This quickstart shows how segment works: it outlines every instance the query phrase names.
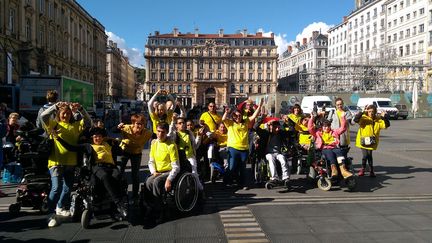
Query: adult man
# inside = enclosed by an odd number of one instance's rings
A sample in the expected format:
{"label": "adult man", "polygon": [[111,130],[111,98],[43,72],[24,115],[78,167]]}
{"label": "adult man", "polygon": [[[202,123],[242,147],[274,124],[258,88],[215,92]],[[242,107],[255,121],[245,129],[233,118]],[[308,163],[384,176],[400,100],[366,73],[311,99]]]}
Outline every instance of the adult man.
{"label": "adult man", "polygon": [[[147,206],[154,209],[160,209],[160,214],[159,221],[164,221],[165,211],[163,207],[163,195],[171,190],[172,186],[172,182],[180,170],[178,151],[175,142],[170,140],[167,136],[169,128],[168,124],[164,122],[160,122],[156,127],[156,133],[157,139],[153,140],[151,146],[148,165],[151,175],[147,180],[145,184],[145,199],[148,204]],[[147,212],[151,212],[152,210],[148,208]]]}
{"label": "adult man", "polygon": [[348,152],[350,143],[350,133],[349,126],[352,120],[352,115],[349,111],[345,111],[344,108],[344,104],[343,100],[340,97],[335,100],[336,110],[337,111],[331,111],[328,117],[328,118],[331,122],[331,128],[332,130],[340,128],[342,123],[341,122],[341,117],[343,113],[347,122],[346,121],[347,128],[345,132],[341,134],[339,138],[340,142],[339,146],[344,156],[347,157]]}
{"label": "adult man", "polygon": [[280,180],[277,170],[277,162],[281,163],[282,175],[282,180],[284,181],[284,185],[288,186],[290,174],[289,173],[289,166],[284,155],[282,154],[282,150],[284,146],[288,143],[288,132],[282,129],[280,123],[278,119],[271,119],[267,122],[268,130],[260,128],[261,120],[258,120],[254,127],[258,135],[262,140],[260,140],[266,143],[261,145],[265,146],[265,157],[269,163],[271,177],[269,179],[273,182]]}
{"label": "adult man", "polygon": [[216,108],[217,108],[214,102],[210,102],[208,105],[208,111],[203,113],[200,118],[199,120],[201,121],[201,120],[209,127],[209,131],[214,133],[217,128],[219,123],[221,123],[221,117],[218,113],[217,115]]}
{"label": "adult man", "polygon": [[43,128],[43,123],[41,119],[41,115],[43,111],[44,111],[56,103],[58,99],[58,94],[56,90],[48,90],[46,96],[47,102],[49,102],[39,109],[38,115],[36,121],[36,127],[39,128]]}

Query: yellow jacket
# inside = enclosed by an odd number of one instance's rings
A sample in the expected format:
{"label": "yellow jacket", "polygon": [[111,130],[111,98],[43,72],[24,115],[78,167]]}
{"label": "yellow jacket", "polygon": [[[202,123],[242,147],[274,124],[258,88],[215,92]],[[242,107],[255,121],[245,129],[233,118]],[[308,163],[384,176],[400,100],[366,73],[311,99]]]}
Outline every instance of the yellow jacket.
{"label": "yellow jacket", "polygon": [[[381,129],[385,129],[387,128],[383,119],[379,118],[374,119],[374,120],[370,117],[364,114],[363,114],[358,123],[359,123],[359,128],[357,133],[356,142],[356,147],[363,149],[370,150],[376,150],[378,146],[379,142],[380,131]],[[364,137],[372,137],[370,136],[375,136],[376,142],[374,145],[368,146],[362,146],[361,143],[361,138]]]}

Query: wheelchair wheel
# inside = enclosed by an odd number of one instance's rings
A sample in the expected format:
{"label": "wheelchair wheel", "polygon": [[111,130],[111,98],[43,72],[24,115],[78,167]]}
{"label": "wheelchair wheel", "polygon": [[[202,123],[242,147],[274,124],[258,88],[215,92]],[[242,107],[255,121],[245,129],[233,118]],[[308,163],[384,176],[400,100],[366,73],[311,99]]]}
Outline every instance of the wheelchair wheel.
{"label": "wheelchair wheel", "polygon": [[174,194],[176,205],[179,211],[184,212],[188,212],[192,210],[195,206],[197,202],[198,196],[198,183],[195,176],[188,172],[181,175],[176,185],[175,189]]}
{"label": "wheelchair wheel", "polygon": [[12,203],[14,204],[10,204],[9,209],[9,213],[14,216],[18,215],[21,209],[21,204],[19,203]]}
{"label": "wheelchair wheel", "polygon": [[39,206],[39,211],[43,214],[47,214],[49,212],[48,201],[48,197],[45,197],[42,201],[40,207]]}
{"label": "wheelchair wheel", "polygon": [[346,177],[345,182],[349,191],[354,191],[354,190],[356,187],[357,182],[355,177],[353,176],[347,178]]}
{"label": "wheelchair wheel", "polygon": [[317,184],[318,188],[322,189],[320,190],[329,191],[331,189],[332,183],[330,179],[326,177],[323,177],[318,179]]}
{"label": "wheelchair wheel", "polygon": [[269,182],[268,181],[265,185],[265,187],[267,190],[271,190],[273,188],[273,184]]}
{"label": "wheelchair wheel", "polygon": [[90,225],[91,215],[92,214],[90,210],[87,209],[83,211],[81,218],[81,225],[84,229],[88,229]]}

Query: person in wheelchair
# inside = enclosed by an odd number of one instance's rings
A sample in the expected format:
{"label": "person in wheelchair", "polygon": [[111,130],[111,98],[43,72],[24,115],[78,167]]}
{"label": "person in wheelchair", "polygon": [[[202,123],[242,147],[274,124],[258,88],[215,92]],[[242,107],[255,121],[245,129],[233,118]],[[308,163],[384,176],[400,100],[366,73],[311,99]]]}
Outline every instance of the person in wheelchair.
{"label": "person in wheelchair", "polygon": [[[269,117],[264,119],[259,119],[256,123],[254,127],[261,141],[265,141],[265,157],[269,164],[271,177],[270,178],[270,182],[276,182],[280,181],[280,177],[277,171],[277,162],[279,162],[281,166],[282,172],[282,179],[285,186],[288,186],[290,177],[289,169],[289,165],[282,151],[284,147],[286,147],[288,135],[288,132],[282,129],[278,118],[273,118]],[[260,128],[260,124],[264,121],[267,120],[267,124],[268,130]]]}
{"label": "person in wheelchair", "polygon": [[168,138],[175,142],[177,146],[178,150],[179,158],[181,167],[190,171],[196,178],[198,182],[198,188],[201,192],[203,190],[203,186],[199,181],[197,168],[196,151],[201,142],[201,138],[204,132],[204,129],[200,129],[196,138],[193,133],[186,129],[186,124],[185,118],[179,116],[174,112],[172,122],[169,128]]}
{"label": "person in wheelchair", "polygon": [[310,133],[313,137],[315,141],[315,149],[321,149],[324,156],[326,160],[330,162],[331,166],[331,174],[332,178],[337,178],[338,175],[337,164],[339,165],[339,168],[344,179],[345,179],[350,177],[354,175],[346,169],[345,164],[345,158],[343,153],[339,146],[340,142],[339,137],[346,131],[347,127],[344,111],[341,114],[341,124],[340,128],[336,129],[331,129],[331,122],[328,120],[323,120],[321,128],[317,129],[315,127],[314,121],[316,117],[312,112],[311,118],[308,122],[308,129]]}
{"label": "person in wheelchair", "polygon": [[144,188],[144,203],[146,203],[146,217],[148,218],[153,211],[160,211],[159,219],[156,221],[163,221],[165,217],[166,209],[164,206],[164,197],[167,192],[171,191],[173,182],[180,170],[178,150],[176,143],[168,138],[169,125],[165,122],[161,122],[156,127],[156,134],[157,138],[152,141],[150,150],[148,166],[151,174],[146,180]]}
{"label": "person in wheelchair", "polygon": [[[115,204],[120,215],[125,218],[127,217],[127,209],[124,195],[122,194],[120,186],[118,182],[121,176],[120,171],[117,167],[114,161],[113,156],[112,149],[115,144],[110,144],[106,139],[106,130],[99,127],[95,127],[91,129],[92,140],[92,144],[91,144],[93,152],[94,164],[92,167],[92,175],[96,177],[99,181],[103,183],[104,187]],[[115,139],[110,141],[114,143]]]}

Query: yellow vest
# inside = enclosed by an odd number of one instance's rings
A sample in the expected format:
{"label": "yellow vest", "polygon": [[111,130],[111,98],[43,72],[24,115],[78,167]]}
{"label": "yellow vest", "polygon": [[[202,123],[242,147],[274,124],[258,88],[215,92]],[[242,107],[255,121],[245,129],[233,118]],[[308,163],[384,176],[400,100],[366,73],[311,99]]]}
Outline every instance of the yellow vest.
{"label": "yellow vest", "polygon": [[184,150],[186,155],[186,158],[190,158],[194,156],[194,151],[192,143],[188,132],[183,132],[179,131],[177,132],[178,140],[178,145],[177,145],[179,150]]}
{"label": "yellow vest", "polygon": [[150,153],[150,157],[154,162],[156,171],[161,173],[171,171],[172,167],[171,163],[174,162],[179,161],[178,151],[176,145],[173,141],[167,140],[163,142],[156,139],[152,143]]}
{"label": "yellow vest", "polygon": [[[376,119],[374,120],[370,117],[364,114],[363,114],[359,122],[359,127],[358,132],[356,138],[356,147],[363,149],[370,150],[376,150],[378,146],[379,142],[380,130],[382,129],[386,129],[385,123],[384,120],[380,119]],[[361,137],[369,137],[371,136],[375,136],[376,142],[374,145],[365,147],[361,145]]]}

